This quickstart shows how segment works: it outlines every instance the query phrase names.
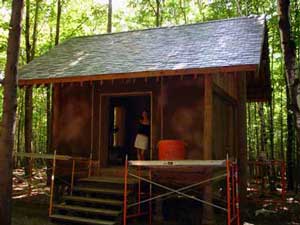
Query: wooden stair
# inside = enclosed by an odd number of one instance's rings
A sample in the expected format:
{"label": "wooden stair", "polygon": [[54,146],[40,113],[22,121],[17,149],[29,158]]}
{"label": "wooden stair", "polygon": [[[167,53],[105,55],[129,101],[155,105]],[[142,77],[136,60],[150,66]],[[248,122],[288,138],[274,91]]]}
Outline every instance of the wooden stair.
{"label": "wooden stair", "polygon": [[51,218],[55,220],[58,220],[66,222],[79,223],[95,225],[115,225],[116,223],[111,221],[96,219],[92,219],[75,216],[61,215],[57,214],[53,214],[52,216],[51,214]]}
{"label": "wooden stair", "polygon": [[[116,225],[121,224],[123,211],[124,181],[122,177],[114,177],[102,176],[100,177],[91,177],[78,180],[75,184],[72,195],[63,196],[63,202],[58,204],[53,204],[53,214],[49,217],[55,221],[59,221],[65,223],[67,222],[80,224],[101,225]],[[128,185],[128,195],[132,194],[135,187],[136,187],[137,181],[133,180],[129,180]]]}

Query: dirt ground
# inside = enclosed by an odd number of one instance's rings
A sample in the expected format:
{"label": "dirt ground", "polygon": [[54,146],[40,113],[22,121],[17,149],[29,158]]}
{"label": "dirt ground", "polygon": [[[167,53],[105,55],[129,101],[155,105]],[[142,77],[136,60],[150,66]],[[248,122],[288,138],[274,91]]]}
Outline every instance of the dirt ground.
{"label": "dirt ground", "polygon": [[[269,205],[262,209],[257,206],[258,205],[250,204],[249,207],[248,214],[245,225],[300,225],[300,204],[296,201],[292,202],[283,207],[276,207],[273,205]],[[13,203],[13,210],[12,225],[56,225],[53,223],[48,219],[48,207],[46,203],[47,198],[44,196],[38,196],[33,199],[15,199]],[[139,220],[131,224],[138,225],[143,225],[148,223],[144,220]],[[175,223],[160,223],[160,225],[172,225]],[[216,222],[217,225],[221,223]],[[154,223],[157,225],[159,223]]]}

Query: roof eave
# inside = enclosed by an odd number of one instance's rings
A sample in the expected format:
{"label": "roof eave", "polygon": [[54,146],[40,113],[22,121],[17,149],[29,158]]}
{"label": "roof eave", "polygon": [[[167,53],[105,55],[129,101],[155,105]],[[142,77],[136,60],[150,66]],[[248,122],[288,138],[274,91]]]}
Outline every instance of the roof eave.
{"label": "roof eave", "polygon": [[168,76],[175,76],[196,74],[199,75],[203,74],[218,73],[241,72],[252,72],[258,70],[258,64],[250,64],[248,65],[241,65],[220,67],[198,68],[186,69],[164,70],[135,72],[125,73],[106,74],[86,75],[83,76],[81,75],[65,77],[55,77],[39,79],[18,79],[18,86],[38,85],[54,83],[65,83],[84,82],[106,80],[125,79],[144,78]]}

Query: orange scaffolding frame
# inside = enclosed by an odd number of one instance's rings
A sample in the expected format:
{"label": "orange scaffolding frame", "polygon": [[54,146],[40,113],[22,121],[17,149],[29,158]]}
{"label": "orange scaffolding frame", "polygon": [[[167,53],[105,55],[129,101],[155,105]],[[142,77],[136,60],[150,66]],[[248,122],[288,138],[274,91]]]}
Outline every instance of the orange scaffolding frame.
{"label": "orange scaffolding frame", "polygon": [[[211,207],[219,209],[227,213],[227,225],[235,224],[240,225],[239,193],[238,180],[238,167],[236,162],[228,159],[224,160],[182,160],[164,161],[160,160],[134,161],[129,161],[126,156],[125,164],[124,181],[124,190],[123,225],[127,225],[127,219],[137,217],[143,216],[148,214],[149,224],[152,224],[152,201],[161,198],[174,194],[205,204]],[[213,168],[211,167],[226,168],[223,174],[206,179],[177,189],[158,183],[152,179],[152,172],[155,171],[167,169],[182,168],[188,168],[196,172],[201,167]],[[221,206],[186,193],[185,192],[206,183],[217,180],[223,179],[226,178],[226,208]],[[137,202],[131,203],[128,202],[128,178],[131,177],[138,180],[138,185]],[[149,184],[149,189],[148,198],[141,200],[141,182],[143,181]],[[167,191],[168,192],[154,196],[152,194],[152,186],[158,187]],[[142,177],[141,174],[141,169],[148,169],[148,178]],[[128,213],[128,209],[134,206],[137,206],[137,212],[130,214]],[[141,204],[144,204],[149,203],[148,211],[141,211]],[[134,167],[137,169],[135,174],[129,167]]]}

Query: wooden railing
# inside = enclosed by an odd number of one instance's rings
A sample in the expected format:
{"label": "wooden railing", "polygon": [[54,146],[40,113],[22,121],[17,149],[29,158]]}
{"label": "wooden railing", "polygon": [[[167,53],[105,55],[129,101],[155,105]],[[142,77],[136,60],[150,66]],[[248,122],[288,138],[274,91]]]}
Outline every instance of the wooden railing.
{"label": "wooden railing", "polygon": [[[51,175],[50,193],[49,210],[49,217],[52,213],[55,191],[55,182],[57,178],[63,183],[69,187],[70,194],[72,195],[73,191],[74,185],[76,178],[87,177],[97,175],[99,172],[99,161],[93,160],[92,154],[88,157],[78,157],[63,155],[56,154],[56,150],[53,154],[26,153],[14,153],[14,157],[30,158],[29,167],[32,169],[33,160],[43,159],[44,160],[52,160],[52,168],[47,168],[48,172],[52,170]],[[31,191],[32,187],[31,181],[32,177],[30,172],[29,179],[29,191]]]}

